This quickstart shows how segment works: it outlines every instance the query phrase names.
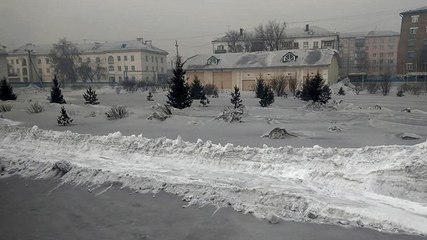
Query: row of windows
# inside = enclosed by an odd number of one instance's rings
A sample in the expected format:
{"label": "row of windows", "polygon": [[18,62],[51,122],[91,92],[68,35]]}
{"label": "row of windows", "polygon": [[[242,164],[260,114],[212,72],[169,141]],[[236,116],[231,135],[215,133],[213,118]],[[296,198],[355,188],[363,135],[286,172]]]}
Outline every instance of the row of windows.
{"label": "row of windows", "polygon": [[[113,66],[109,66],[108,69],[108,71],[113,72],[115,71],[115,67]],[[151,71],[159,71],[159,70],[158,66],[154,67],[155,66],[152,66]],[[122,71],[122,66],[117,66],[117,71],[120,72]],[[130,71],[136,71],[135,66],[130,66]],[[129,66],[124,66],[124,71],[129,71]],[[164,73],[164,69],[162,66],[160,69],[161,74],[162,73]],[[149,67],[147,65],[145,71],[149,71]]]}
{"label": "row of windows", "polygon": [[[19,59],[11,59],[10,62],[11,65],[14,65],[16,62],[17,66],[20,62]],[[26,59],[22,59],[22,66],[26,66],[27,64],[27,63]],[[42,64],[42,59],[38,58],[40,59],[37,59],[37,64]],[[45,58],[45,63],[48,64],[49,64],[50,60],[49,58]]]}
{"label": "row of windows", "polygon": [[[384,45],[377,45],[379,46],[373,45],[371,49],[375,50],[380,49],[384,49]],[[395,45],[388,45],[388,49],[391,50],[393,50],[395,47]],[[368,46],[366,46],[365,49],[368,50],[371,48]]]}
{"label": "row of windows", "polygon": [[[419,27],[411,27],[409,30],[409,34],[412,35],[416,35],[418,31]],[[425,33],[427,33],[427,26],[425,26]]]}
{"label": "row of windows", "polygon": [[[108,59],[108,64],[114,64],[114,58],[113,56],[109,56]],[[158,57],[151,56],[151,62],[154,62],[158,63],[159,59]],[[149,57],[147,54],[145,57],[145,61],[148,62],[149,62]],[[121,60],[121,56],[117,56],[116,59],[119,63]],[[128,60],[128,56],[123,56],[123,61],[127,61]],[[135,59],[133,55],[130,56],[130,61],[134,61],[134,59]],[[164,61],[163,57],[160,57],[160,63],[163,63]]]}
{"label": "row of windows", "polygon": [[[16,68],[16,69],[11,68],[10,71],[13,73],[19,74],[21,73],[21,69],[20,68]],[[27,74],[28,76],[28,72],[27,68],[22,68],[22,75],[26,76]],[[38,72],[39,74],[43,74],[43,70],[40,68],[39,67]],[[48,75],[51,71],[50,67],[49,69],[48,67],[46,70],[46,73],[48,73]]]}
{"label": "row of windows", "polygon": [[372,60],[371,63],[374,64],[378,64],[376,63],[381,64],[385,63],[390,64],[394,64],[394,60],[393,59],[389,59],[386,61],[385,61],[382,59],[378,60],[380,61],[374,60]]}
{"label": "row of windows", "polygon": [[[145,81],[155,81],[155,77],[154,76],[152,77],[146,76],[145,79]],[[111,76],[108,78],[112,81],[115,81],[116,80],[115,76]],[[123,79],[123,77],[122,76],[118,76],[118,80],[120,83]],[[134,76],[130,76],[131,81],[132,80],[136,80],[136,77]],[[127,77],[128,79],[130,78],[128,77]]]}
{"label": "row of windows", "polygon": [[[386,56],[390,57],[394,57],[394,53],[392,52],[390,52],[386,54],[388,55]],[[379,53],[379,57],[384,57],[385,55],[385,53]],[[377,53],[373,53],[372,56],[373,57],[377,57]]]}

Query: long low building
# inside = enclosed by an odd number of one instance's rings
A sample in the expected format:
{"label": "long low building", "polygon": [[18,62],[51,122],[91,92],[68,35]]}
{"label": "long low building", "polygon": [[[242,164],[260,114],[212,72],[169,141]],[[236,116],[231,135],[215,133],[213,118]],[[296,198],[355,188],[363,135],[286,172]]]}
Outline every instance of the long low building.
{"label": "long low building", "polygon": [[232,89],[232,87],[237,86],[244,91],[250,91],[254,89],[255,83],[258,76],[262,75],[267,81],[274,76],[283,75],[287,79],[296,79],[300,88],[307,77],[311,78],[319,72],[327,84],[332,84],[337,82],[339,69],[338,62],[338,55],[337,51],[330,49],[316,49],[314,50],[286,50],[270,52],[258,52],[232,53],[208,55],[196,55],[190,58],[185,62],[184,67],[186,71],[186,76],[191,82],[197,76],[203,84],[214,84],[220,89]]}

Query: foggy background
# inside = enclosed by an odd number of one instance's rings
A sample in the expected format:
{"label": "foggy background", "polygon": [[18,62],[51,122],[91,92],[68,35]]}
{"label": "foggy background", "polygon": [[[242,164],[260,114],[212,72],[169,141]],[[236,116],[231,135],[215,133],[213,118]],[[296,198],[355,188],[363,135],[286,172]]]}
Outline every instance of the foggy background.
{"label": "foggy background", "polygon": [[142,36],[146,40],[153,40],[153,45],[169,52],[172,57],[175,53],[175,38],[179,42],[181,54],[187,57],[199,53],[212,53],[211,41],[224,35],[227,30],[243,28],[251,32],[254,27],[262,23],[266,23],[270,20],[285,21],[288,27],[303,27],[306,23],[322,27],[331,31],[344,32],[382,30],[389,30],[400,31],[400,12],[420,7],[427,5],[426,0],[360,0],[356,1],[346,0],[304,0],[296,1],[274,0],[167,0],[74,0],[70,1],[60,0],[0,0],[0,44],[7,46],[8,51],[30,42],[36,44],[54,43],[63,37],[75,42],[84,40],[95,41],[132,40]]}

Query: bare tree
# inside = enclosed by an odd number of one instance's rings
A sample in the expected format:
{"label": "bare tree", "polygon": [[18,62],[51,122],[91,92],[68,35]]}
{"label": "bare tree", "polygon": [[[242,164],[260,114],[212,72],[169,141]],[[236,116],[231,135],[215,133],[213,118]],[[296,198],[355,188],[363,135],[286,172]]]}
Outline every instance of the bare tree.
{"label": "bare tree", "polygon": [[389,94],[391,86],[391,78],[389,73],[385,73],[387,74],[384,74],[383,79],[380,84],[380,86],[381,92],[383,96],[387,96]]}
{"label": "bare tree", "polygon": [[294,97],[296,92],[297,86],[297,80],[296,78],[292,78],[290,79],[289,80],[289,89],[291,93],[292,91],[292,93]]}
{"label": "bare tree", "polygon": [[83,62],[77,69],[79,75],[84,82],[85,82],[88,80],[91,82],[93,82],[95,77],[100,78],[106,71],[105,66],[104,68],[100,62],[91,63],[87,62]]}
{"label": "bare tree", "polygon": [[76,82],[77,78],[77,71],[76,63],[78,59],[80,54],[78,49],[77,49],[76,45],[66,40],[65,38],[59,40],[58,44],[53,44],[53,47],[50,52],[49,56],[51,60],[51,64],[55,70],[56,75],[58,76],[61,81]]}
{"label": "bare tree", "polygon": [[282,75],[274,76],[271,80],[271,81],[270,85],[277,97],[280,97],[286,95],[286,93],[285,91],[287,83],[284,75],[280,74]]}
{"label": "bare tree", "polygon": [[261,40],[263,42],[264,46],[264,50],[272,51],[279,50],[281,49],[282,45],[282,41],[284,40],[285,36],[285,32],[286,24],[285,22],[281,23],[280,23],[275,20],[273,21],[269,21],[268,24],[264,25],[262,24],[255,28],[255,34],[256,38]]}
{"label": "bare tree", "polygon": [[229,30],[231,31],[226,32],[225,38],[228,45],[228,51],[231,52],[241,52],[239,47],[237,46],[241,46],[237,43],[239,42],[241,37],[240,33],[234,30]]}

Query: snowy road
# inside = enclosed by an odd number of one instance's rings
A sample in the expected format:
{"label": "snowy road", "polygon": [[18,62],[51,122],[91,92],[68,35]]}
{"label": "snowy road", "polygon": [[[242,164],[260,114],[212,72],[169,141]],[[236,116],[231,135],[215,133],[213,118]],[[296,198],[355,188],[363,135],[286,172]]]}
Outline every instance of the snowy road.
{"label": "snowy road", "polygon": [[195,143],[183,142],[180,138],[173,140],[164,138],[150,139],[139,136],[123,136],[119,133],[114,133],[107,136],[96,136],[65,132],[42,130],[36,127],[28,128],[0,125],[0,164],[4,165],[7,173],[17,173],[24,176],[50,177],[56,173],[52,169],[52,163],[59,161],[68,161],[73,165],[73,169],[62,177],[64,181],[77,184],[89,183],[95,186],[105,183],[119,183],[142,192],[154,192],[162,190],[180,195],[190,204],[212,204],[220,206],[229,205],[239,211],[254,213],[256,216],[269,218],[276,216],[286,219],[353,226],[362,226],[389,232],[402,232],[427,235],[427,143],[410,146],[387,146],[356,148],[295,148],[291,147],[271,148],[267,147],[261,148],[242,147],[229,144],[222,146],[199,140]]}

